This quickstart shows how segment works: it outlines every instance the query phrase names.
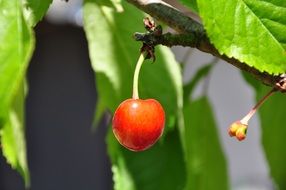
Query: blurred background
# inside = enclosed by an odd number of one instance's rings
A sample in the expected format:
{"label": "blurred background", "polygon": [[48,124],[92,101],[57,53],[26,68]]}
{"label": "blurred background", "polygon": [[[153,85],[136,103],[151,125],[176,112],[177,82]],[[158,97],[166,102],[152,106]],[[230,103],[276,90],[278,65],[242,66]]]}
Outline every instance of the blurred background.
{"label": "blurred background", "polygon": [[[31,190],[81,190],[111,190],[113,186],[110,162],[106,152],[105,136],[107,129],[108,118],[103,118],[96,132],[92,132],[92,123],[97,97],[95,83],[95,77],[90,64],[86,40],[82,25],[82,14],[81,10],[82,2],[78,0],[71,0],[67,3],[62,0],[54,0],[45,19],[36,28],[37,45],[28,71],[28,78],[29,92],[26,103],[26,130],[28,158],[31,175]],[[231,190],[268,190],[275,189],[268,174],[269,171],[260,142],[260,130],[257,118],[251,119],[247,140],[240,142],[228,137],[227,130],[229,124],[243,116],[254,104],[254,94],[252,90],[243,80],[239,70],[228,64],[219,61],[211,72],[208,94],[212,104],[217,121],[220,138],[228,163],[228,170],[231,182]],[[189,48],[176,47],[172,49],[179,62],[184,61],[187,69],[183,76],[186,81],[191,78],[198,68],[211,61],[214,57]],[[0,159],[0,190],[20,190],[24,189],[23,181],[18,173],[12,170],[1,154]],[[199,85],[195,92],[196,97],[200,96],[203,85]],[[185,11],[182,7],[178,6],[175,1],[169,0],[168,2]]]}

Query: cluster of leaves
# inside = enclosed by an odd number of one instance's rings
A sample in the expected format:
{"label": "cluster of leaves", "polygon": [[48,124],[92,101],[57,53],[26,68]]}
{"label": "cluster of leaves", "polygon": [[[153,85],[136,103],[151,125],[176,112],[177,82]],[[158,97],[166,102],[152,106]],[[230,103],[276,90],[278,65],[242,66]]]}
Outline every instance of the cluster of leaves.
{"label": "cluster of leaves", "polygon": [[[211,66],[204,67],[186,85],[182,83],[182,72],[171,51],[165,47],[156,47],[156,63],[152,65],[145,63],[141,72],[139,90],[142,98],[157,98],[166,110],[166,128],[164,137],[151,149],[141,153],[130,152],[121,147],[115,139],[110,129],[107,138],[108,150],[112,163],[114,186],[115,190],[150,189],[187,189],[187,190],[229,189],[226,162],[216,130],[215,121],[207,95],[196,100],[190,99],[195,85],[210,71]],[[274,74],[285,73],[286,69],[286,41],[285,37],[286,29],[286,2],[277,0],[266,1],[234,0],[180,0],[201,16],[210,40],[220,52],[239,60],[262,71]],[[45,14],[52,0],[10,0],[0,2],[0,61],[0,124],[1,146],[4,155],[13,168],[17,169],[23,176],[27,185],[29,184],[29,174],[26,157],[26,150],[24,130],[24,101],[27,90],[25,83],[25,73],[35,45],[33,28]],[[114,112],[119,103],[125,99],[130,98],[132,93],[132,77],[139,50],[140,44],[132,40],[131,36],[136,31],[142,31],[143,27],[141,22],[144,16],[139,10],[124,2],[117,0],[85,0],[83,5],[84,17],[84,27],[89,45],[89,50],[92,66],[96,74],[96,84],[99,95],[99,99],[95,118],[96,122],[106,109]],[[281,127],[286,103],[283,99],[283,95],[276,94],[261,110],[262,140],[271,170],[271,174],[281,189],[286,189],[285,177],[286,171],[284,162],[286,158],[282,140],[285,128]],[[248,82],[254,87],[258,97],[262,96],[266,88],[246,76]],[[276,109],[275,115],[271,112]]]}

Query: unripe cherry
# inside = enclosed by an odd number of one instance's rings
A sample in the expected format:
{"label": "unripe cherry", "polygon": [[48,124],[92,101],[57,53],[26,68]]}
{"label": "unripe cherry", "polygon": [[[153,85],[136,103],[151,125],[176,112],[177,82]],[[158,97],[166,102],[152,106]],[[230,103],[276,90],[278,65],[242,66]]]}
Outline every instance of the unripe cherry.
{"label": "unripe cherry", "polygon": [[246,125],[242,125],[237,129],[236,134],[236,138],[240,141],[244,140],[246,138],[247,130],[247,126]]}
{"label": "unripe cherry", "polygon": [[248,125],[249,120],[251,119],[261,105],[265,102],[267,98],[271,96],[276,90],[274,87],[273,89],[266,94],[249,112],[249,113],[240,120],[235,122],[231,124],[228,130],[229,135],[232,137],[234,136],[240,141],[244,140],[246,137],[246,136]]}
{"label": "unripe cherry", "polygon": [[236,136],[236,132],[240,126],[240,121],[235,121],[237,122],[232,123],[228,130],[228,132],[231,137]]}

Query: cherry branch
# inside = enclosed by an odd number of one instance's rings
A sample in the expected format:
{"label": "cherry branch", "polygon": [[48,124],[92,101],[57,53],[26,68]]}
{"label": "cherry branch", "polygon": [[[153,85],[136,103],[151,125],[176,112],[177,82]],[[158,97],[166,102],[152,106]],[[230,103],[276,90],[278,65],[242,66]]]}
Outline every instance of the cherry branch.
{"label": "cherry branch", "polygon": [[221,55],[218,51],[210,42],[201,24],[186,15],[170,5],[160,0],[127,0],[127,1],[143,11],[147,13],[156,19],[166,24],[178,32],[178,34],[167,33],[160,35],[153,33],[135,33],[134,37],[137,41],[141,41],[147,44],[154,45],[159,45],[159,44],[171,47],[172,46],[186,46],[196,48],[202,51],[213,55],[220,58],[225,61],[240,69],[249,73],[255,78],[265,84],[273,87],[282,92],[286,90],[277,85],[284,78],[281,76],[274,76],[269,74],[265,72],[261,72],[256,69],[245,64],[233,58],[230,58],[224,55]]}

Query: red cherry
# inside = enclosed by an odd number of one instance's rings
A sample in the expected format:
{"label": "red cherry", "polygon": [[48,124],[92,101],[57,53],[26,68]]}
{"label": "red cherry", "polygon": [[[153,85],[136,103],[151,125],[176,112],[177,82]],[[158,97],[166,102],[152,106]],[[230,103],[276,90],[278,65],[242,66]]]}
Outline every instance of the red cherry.
{"label": "red cherry", "polygon": [[165,115],[164,110],[159,102],[154,99],[140,100],[142,99],[127,99],[119,105],[115,112],[112,123],[113,123],[113,132],[119,143],[128,149],[134,151],[142,151],[147,149],[153,145],[160,137],[163,133],[165,120]]}

